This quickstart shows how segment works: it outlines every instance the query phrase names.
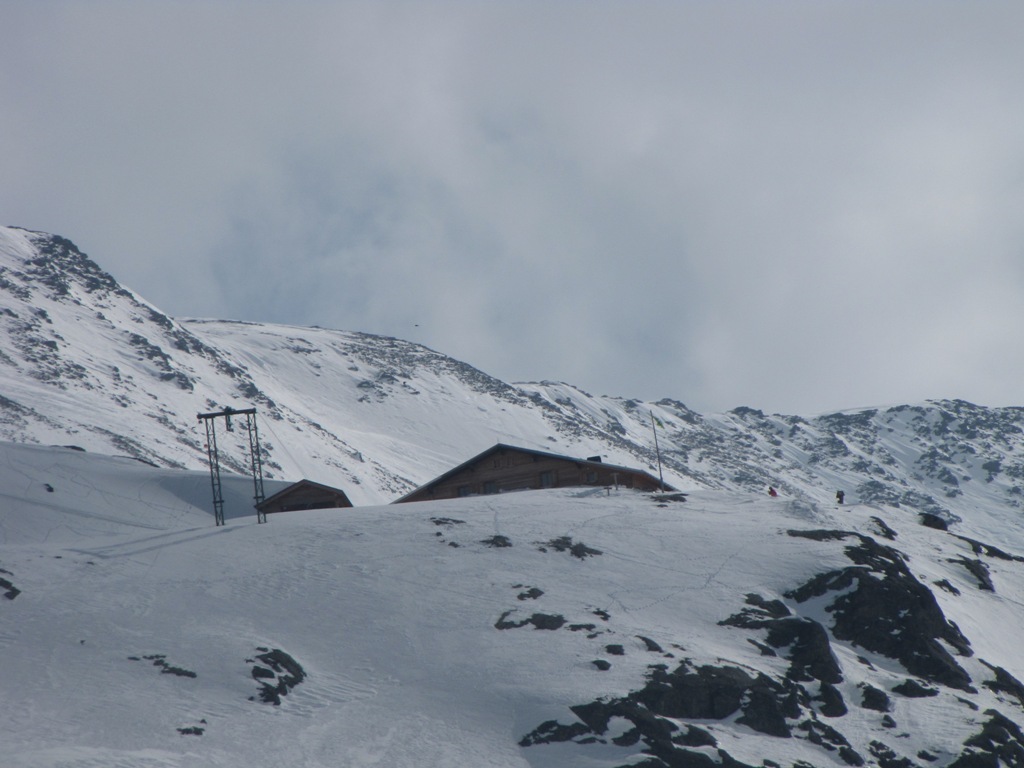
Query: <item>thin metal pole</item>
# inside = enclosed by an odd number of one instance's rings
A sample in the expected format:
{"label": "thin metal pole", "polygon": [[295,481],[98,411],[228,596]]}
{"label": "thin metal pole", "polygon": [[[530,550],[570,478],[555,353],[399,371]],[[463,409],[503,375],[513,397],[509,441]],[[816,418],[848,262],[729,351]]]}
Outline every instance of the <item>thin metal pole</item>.
{"label": "thin metal pole", "polygon": [[654,436],[659,474],[660,490],[664,491],[665,487],[662,470],[662,465],[660,451],[655,423],[655,418],[652,411],[650,411],[652,429]]}

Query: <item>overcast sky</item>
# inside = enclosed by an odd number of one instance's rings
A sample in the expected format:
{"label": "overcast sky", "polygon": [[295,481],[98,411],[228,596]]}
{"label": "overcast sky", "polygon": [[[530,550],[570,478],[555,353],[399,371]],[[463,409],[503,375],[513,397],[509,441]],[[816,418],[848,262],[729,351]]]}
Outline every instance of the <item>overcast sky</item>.
{"label": "overcast sky", "polygon": [[596,394],[677,399],[706,414],[743,405],[792,415],[956,397],[987,405],[1024,405],[1024,2],[550,2],[173,2],[0,0],[0,222],[67,236],[117,279],[175,317],[210,317],[367,331],[421,342],[508,381],[563,380]]}

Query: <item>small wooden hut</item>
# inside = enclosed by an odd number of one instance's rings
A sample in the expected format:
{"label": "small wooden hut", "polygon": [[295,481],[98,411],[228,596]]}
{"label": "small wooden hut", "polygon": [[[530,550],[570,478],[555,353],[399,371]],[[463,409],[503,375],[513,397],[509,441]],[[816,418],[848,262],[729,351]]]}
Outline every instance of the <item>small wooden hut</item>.
{"label": "small wooden hut", "polygon": [[277,493],[265,499],[258,507],[261,512],[270,513],[304,510],[334,508],[349,508],[353,506],[344,491],[309,480],[303,479],[283,489]]}

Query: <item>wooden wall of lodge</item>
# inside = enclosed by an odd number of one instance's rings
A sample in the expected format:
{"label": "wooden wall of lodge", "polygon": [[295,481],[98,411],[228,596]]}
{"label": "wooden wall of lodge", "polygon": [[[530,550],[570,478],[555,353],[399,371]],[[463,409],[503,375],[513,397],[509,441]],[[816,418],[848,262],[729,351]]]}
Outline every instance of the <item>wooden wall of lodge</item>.
{"label": "wooden wall of lodge", "polygon": [[559,458],[507,452],[487,457],[474,465],[409,499],[416,500],[455,498],[460,496],[483,495],[520,490],[580,486],[616,486],[648,491],[658,490],[658,480],[627,469],[605,466],[595,462],[579,462]]}

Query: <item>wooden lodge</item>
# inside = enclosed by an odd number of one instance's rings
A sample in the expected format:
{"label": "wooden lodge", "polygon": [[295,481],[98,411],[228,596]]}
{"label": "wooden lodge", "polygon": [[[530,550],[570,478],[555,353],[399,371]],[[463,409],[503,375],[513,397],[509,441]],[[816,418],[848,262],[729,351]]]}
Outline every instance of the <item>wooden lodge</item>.
{"label": "wooden lodge", "polygon": [[347,496],[342,490],[317,483],[309,480],[303,479],[287,487],[275,494],[267,498],[256,507],[260,512],[271,513],[291,511],[334,508],[349,508],[353,506]]}
{"label": "wooden lodge", "polygon": [[607,487],[622,487],[644,491],[676,490],[645,471],[605,463],[598,457],[581,459],[507,445],[500,443],[393,502],[401,503],[495,494],[523,490],[584,486]]}

